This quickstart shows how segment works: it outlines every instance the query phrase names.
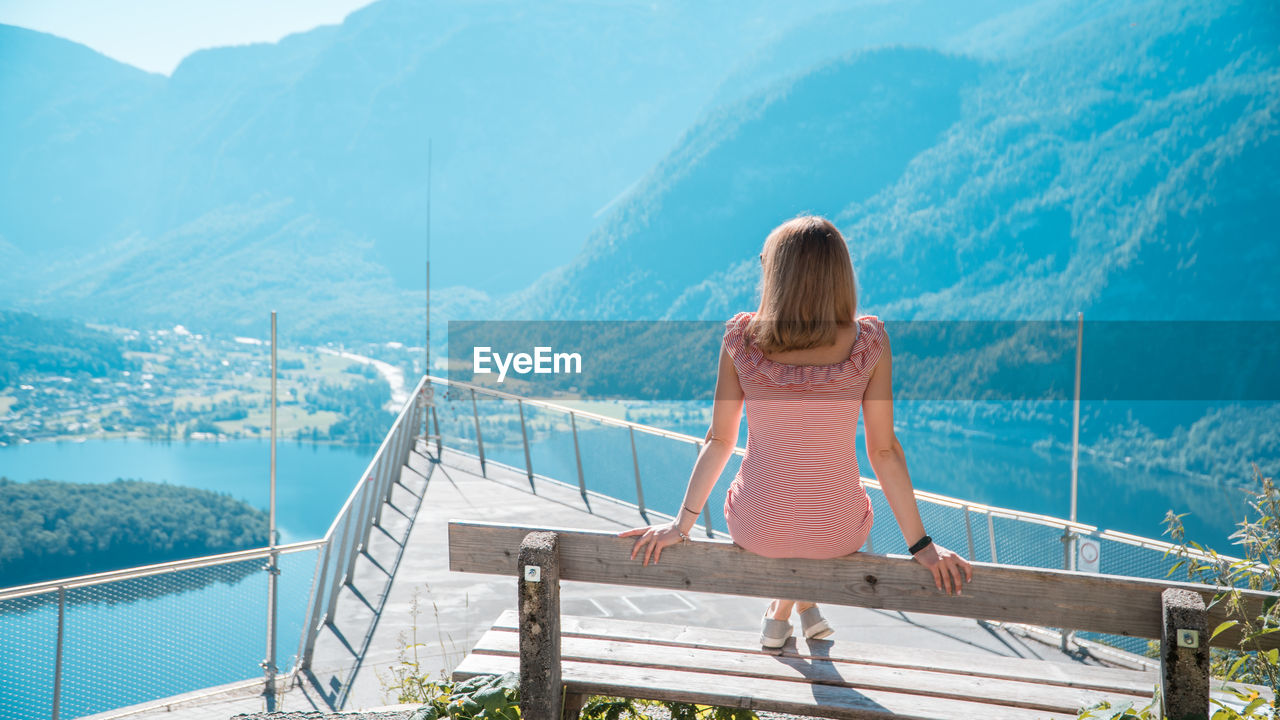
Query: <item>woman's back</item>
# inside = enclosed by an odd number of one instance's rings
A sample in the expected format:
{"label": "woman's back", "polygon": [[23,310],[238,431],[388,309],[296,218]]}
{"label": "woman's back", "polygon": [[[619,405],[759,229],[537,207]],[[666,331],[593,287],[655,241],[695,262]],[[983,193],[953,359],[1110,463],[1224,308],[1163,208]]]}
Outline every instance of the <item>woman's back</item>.
{"label": "woman's back", "polygon": [[872,523],[871,505],[861,483],[855,447],[856,431],[864,390],[884,346],[883,322],[872,316],[858,318],[847,350],[838,350],[840,361],[828,364],[799,364],[810,359],[832,359],[831,348],[789,352],[775,356],[793,363],[767,358],[747,329],[755,313],[740,313],[726,323],[724,345],[735,366],[744,396],[748,427],[746,455],[726,498],[725,513],[734,542],[753,552],[772,557],[836,557],[860,550]]}

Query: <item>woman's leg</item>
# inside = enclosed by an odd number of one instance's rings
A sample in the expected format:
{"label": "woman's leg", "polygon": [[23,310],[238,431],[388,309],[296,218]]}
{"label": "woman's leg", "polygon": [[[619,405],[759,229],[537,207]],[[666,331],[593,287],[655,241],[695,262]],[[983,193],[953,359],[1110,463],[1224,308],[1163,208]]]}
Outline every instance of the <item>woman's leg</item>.
{"label": "woman's leg", "polygon": [[797,601],[795,604],[795,611],[798,613],[802,613],[812,608],[817,607],[816,603],[810,602]]}
{"label": "woman's leg", "polygon": [[796,602],[790,600],[776,599],[771,602],[767,612],[768,617],[779,620],[787,620],[791,615]]}

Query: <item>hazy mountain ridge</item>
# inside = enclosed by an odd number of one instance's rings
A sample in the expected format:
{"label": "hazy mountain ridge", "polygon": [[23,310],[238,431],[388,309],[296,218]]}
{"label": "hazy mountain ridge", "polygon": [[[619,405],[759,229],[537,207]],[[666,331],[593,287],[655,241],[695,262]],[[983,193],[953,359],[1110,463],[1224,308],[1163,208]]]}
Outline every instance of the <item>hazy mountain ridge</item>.
{"label": "hazy mountain ridge", "polygon": [[663,317],[680,294],[707,278],[708,270],[731,265],[743,257],[754,258],[765,234],[782,219],[803,211],[834,215],[852,199],[867,197],[900,175],[909,160],[930,145],[958,117],[960,89],[975,79],[980,69],[969,59],[916,48],[893,48],[856,53],[708,115],[647,177],[647,182],[603,221],[579,260],[518,296],[510,306],[535,316],[544,311],[557,318]]}
{"label": "hazy mountain ridge", "polygon": [[[734,60],[781,28],[835,4],[827,1],[801,7],[766,3],[560,3],[534,9],[515,2],[423,4],[406,0],[382,0],[350,15],[345,23],[287,37],[280,42],[194,52],[167,78],[145,75],[66,41],[21,46],[6,55],[21,66],[62,69],[40,83],[40,94],[9,83],[0,95],[3,104],[23,110],[6,115],[32,131],[11,163],[5,196],[0,199],[0,235],[20,250],[33,284],[43,285],[50,260],[134,235],[158,238],[209,213],[261,202],[289,201],[299,214],[312,214],[373,241],[373,256],[399,288],[420,289],[425,248],[427,139],[433,143],[433,271],[437,287],[465,284],[482,290],[508,292],[571,255],[595,221],[591,214],[639,177],[685,129]],[[103,104],[69,115],[70,131],[45,137],[26,112],[38,112],[46,95],[61,104],[94,103],[91,90],[123,67],[130,86],[110,114],[105,141],[83,148],[68,141]],[[50,213],[50,198],[67,193],[73,212]],[[21,293],[5,293],[0,302],[28,302]],[[219,291],[206,275],[188,278]],[[94,305],[75,308],[90,317]],[[511,262],[491,263],[496,252]],[[10,34],[37,35],[14,27]]]}
{"label": "hazy mountain ridge", "polygon": [[[909,71],[910,50],[885,51],[895,82],[865,91],[863,102],[888,106],[883,115],[843,119],[813,98],[856,87],[858,63],[874,62],[875,52],[809,72],[788,86],[808,91],[767,93],[709,120],[686,139],[603,224],[575,264],[544,279],[509,305],[508,312],[561,318],[654,317],[722,318],[754,305],[758,246],[771,226],[803,209],[831,214],[847,233],[863,285],[863,307],[891,317],[1062,318],[1081,308],[1097,318],[1278,317],[1280,309],[1270,274],[1278,249],[1264,240],[1276,225],[1280,182],[1269,170],[1280,158],[1276,138],[1280,86],[1277,17],[1248,3],[1046,3],[1012,14],[1007,23],[1035,36],[1016,43],[1005,30],[1002,48],[986,64],[936,53],[938,66]],[[954,94],[959,106],[932,142],[910,154],[902,170],[831,191],[829,156],[813,162],[808,179],[773,150],[781,143],[799,153],[811,139],[811,126],[778,121],[807,111],[821,114],[830,135],[867,138],[850,156],[863,161],[879,142],[905,147],[892,134],[915,117],[907,110],[927,92]],[[732,214],[718,205],[713,185],[688,178],[761,179]],[[967,73],[941,70],[947,63],[975,68]]]}
{"label": "hazy mountain ridge", "polygon": [[[575,3],[535,13],[504,2],[432,5],[382,0],[333,25],[266,44],[195,52],[168,79],[131,69],[66,41],[7,27],[0,61],[21,71],[0,74],[0,97],[24,112],[0,111],[0,126],[18,140],[0,147],[8,172],[0,210],[0,303],[94,320],[170,323],[230,332],[275,306],[304,339],[416,339],[421,322],[426,135],[435,137],[433,282],[436,289],[460,280],[474,284],[433,292],[433,317],[722,318],[754,303],[759,242],[775,223],[802,210],[829,214],[848,232],[863,286],[864,309],[895,317],[1062,317],[1079,308],[1109,317],[1274,316],[1278,306],[1267,271],[1276,249],[1258,241],[1275,224],[1276,175],[1277,16],[1250,4],[1044,1],[1029,6],[992,0],[967,8],[911,3],[912,25],[899,6],[871,3],[773,12],[774,6]],[[499,278],[500,267],[533,267],[585,240],[581,254],[521,292]],[[945,49],[902,47],[858,52],[859,43],[913,38]],[[603,47],[606,61],[585,64],[573,57]],[[692,42],[717,17],[716,33]],[[702,112],[706,97],[730,100]]]}

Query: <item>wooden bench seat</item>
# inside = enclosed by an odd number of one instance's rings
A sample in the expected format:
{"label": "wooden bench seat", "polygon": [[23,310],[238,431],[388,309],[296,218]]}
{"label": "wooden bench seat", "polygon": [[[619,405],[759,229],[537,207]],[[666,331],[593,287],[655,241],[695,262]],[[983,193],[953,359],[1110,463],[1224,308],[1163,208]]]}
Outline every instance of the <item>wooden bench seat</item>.
{"label": "wooden bench seat", "polygon": [[[1075,718],[1079,709],[1102,700],[1148,704],[1159,681],[1167,715],[1207,718],[1211,688],[1208,672],[1209,646],[1235,643],[1234,628],[1210,639],[1210,631],[1226,617],[1222,604],[1205,607],[1215,590],[1205,585],[973,562],[975,577],[962,596],[949,596],[935,588],[930,572],[908,557],[859,553],[830,560],[773,559],[756,556],[726,542],[691,541],[665,549],[661,564],[645,566],[629,557],[632,540],[611,533],[451,521],[449,525],[450,570],[516,575],[519,609],[502,615],[453,673],[455,678],[514,671],[521,673],[521,709],[526,720],[573,718],[585,695],[593,694],[688,702],[834,718],[1010,718]],[[1160,674],[1009,657],[905,648],[848,641],[790,641],[780,653],[763,650],[755,633],[621,620],[560,615],[560,581],[566,580],[756,597],[797,597],[819,602],[1025,623],[1163,639]],[[1278,595],[1245,590],[1243,600],[1253,613]],[[1259,638],[1265,648],[1279,645],[1276,634]],[[1195,641],[1184,647],[1173,640],[1175,634]]]}
{"label": "wooden bench seat", "polygon": [[[1150,702],[1157,673],[944,651],[930,651],[842,640],[790,641],[780,654],[762,650],[755,633],[621,620],[565,616],[561,620],[562,681],[569,693],[612,695],[693,702],[832,718],[1030,718],[1076,718],[1076,709],[1100,700]],[[503,613],[454,672],[455,679],[519,670],[518,614],[514,610]]]}

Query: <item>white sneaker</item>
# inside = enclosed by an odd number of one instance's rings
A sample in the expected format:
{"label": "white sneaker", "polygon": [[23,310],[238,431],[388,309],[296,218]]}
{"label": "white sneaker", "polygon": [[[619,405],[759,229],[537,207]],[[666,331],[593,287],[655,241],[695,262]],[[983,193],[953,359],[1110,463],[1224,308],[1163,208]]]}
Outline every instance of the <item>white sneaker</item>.
{"label": "white sneaker", "polygon": [[781,648],[792,635],[793,627],[789,622],[765,617],[762,621],[762,627],[760,641],[764,648],[774,649]]}
{"label": "white sneaker", "polygon": [[816,606],[800,613],[801,624],[803,633],[806,639],[814,640],[826,638],[833,633],[833,630],[825,618],[824,619]]}

